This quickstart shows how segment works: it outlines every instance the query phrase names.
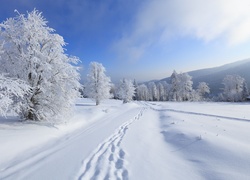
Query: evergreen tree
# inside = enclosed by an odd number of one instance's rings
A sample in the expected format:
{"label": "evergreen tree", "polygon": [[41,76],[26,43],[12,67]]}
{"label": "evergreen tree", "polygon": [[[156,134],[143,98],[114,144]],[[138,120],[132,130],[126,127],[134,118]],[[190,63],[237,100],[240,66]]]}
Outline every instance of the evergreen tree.
{"label": "evergreen tree", "polygon": [[134,80],[133,84],[135,88],[135,94],[133,98],[134,100],[138,100],[137,89],[138,85],[135,79]]}

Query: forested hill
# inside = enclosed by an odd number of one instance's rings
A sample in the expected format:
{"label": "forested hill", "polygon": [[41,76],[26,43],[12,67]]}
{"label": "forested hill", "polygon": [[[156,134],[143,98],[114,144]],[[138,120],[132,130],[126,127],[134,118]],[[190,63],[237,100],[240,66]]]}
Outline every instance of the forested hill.
{"label": "forested hill", "polygon": [[[223,87],[222,82],[223,78],[227,75],[232,75],[236,74],[239,75],[245,79],[247,83],[249,88],[250,88],[250,59],[246,59],[244,60],[243,60],[232,63],[217,67],[198,70],[187,72],[191,77],[192,75],[193,83],[193,87],[195,88],[198,86],[199,82],[205,82],[209,84],[210,90],[212,94],[216,94],[220,92],[221,92],[221,88]],[[165,81],[163,80],[169,81],[170,79],[169,77],[161,80],[159,81]]]}

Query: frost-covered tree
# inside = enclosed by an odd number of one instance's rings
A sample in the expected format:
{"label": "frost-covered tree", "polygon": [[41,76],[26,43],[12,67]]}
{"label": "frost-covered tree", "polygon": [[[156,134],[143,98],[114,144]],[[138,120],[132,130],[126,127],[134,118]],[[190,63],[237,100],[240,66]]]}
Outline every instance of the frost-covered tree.
{"label": "frost-covered tree", "polygon": [[134,78],[133,86],[134,84],[135,90],[135,94],[133,98],[134,100],[138,100],[137,89],[138,85],[136,80]]}
{"label": "frost-covered tree", "polygon": [[127,103],[131,101],[131,99],[132,101],[135,94],[135,89],[134,85],[132,81],[127,79],[123,79],[120,84],[118,88],[118,92],[117,92],[119,99],[123,100],[123,103]]}
{"label": "frost-covered tree", "polygon": [[223,92],[223,97],[225,101],[235,102],[242,101],[243,99],[243,87],[245,80],[245,79],[238,75],[228,75],[223,79],[223,83],[222,84],[224,85]]}
{"label": "frost-covered tree", "polygon": [[77,72],[77,68],[72,65],[78,62],[78,58],[74,57],[69,57],[64,51],[65,43],[63,37],[55,33],[55,31],[47,26],[47,22],[43,17],[41,13],[34,9],[32,12],[28,12],[27,15],[19,14],[14,18],[10,18],[0,24],[0,43],[2,50],[0,56],[0,72],[8,74],[8,77],[20,79],[30,86],[30,91],[22,100],[19,104],[21,110],[19,114],[25,119],[34,120],[47,120],[61,116],[63,116],[70,110],[75,98],[79,96],[79,90],[80,86],[79,81],[79,73]]}
{"label": "frost-covered tree", "polygon": [[165,81],[162,82],[162,84],[164,89],[163,98],[162,96],[163,100],[164,101],[168,101],[169,99],[171,87],[171,84],[170,84]]}
{"label": "frost-covered tree", "polygon": [[186,73],[182,73],[178,74],[176,73],[178,72],[174,71],[171,76],[171,85],[170,96],[170,100],[175,101],[186,101],[191,100],[192,96],[192,92],[193,90],[192,86],[193,82],[192,81],[192,77]]}
{"label": "frost-covered tree", "polygon": [[173,101],[178,101],[179,96],[178,94],[179,90],[179,86],[180,82],[179,77],[176,71],[174,70],[170,78],[171,78],[171,87],[169,97],[170,95],[170,100]]}
{"label": "frost-covered tree", "polygon": [[244,81],[243,86],[243,93],[242,91],[243,100],[246,100],[249,95],[249,92],[248,87],[246,81]]}
{"label": "frost-covered tree", "polygon": [[158,94],[157,93],[157,88],[155,83],[154,82],[150,82],[149,84],[148,82],[148,86],[149,98],[150,101],[156,101],[157,99]]}
{"label": "frost-covered tree", "polygon": [[20,110],[18,106],[14,106],[14,102],[15,102],[23,98],[29,91],[30,87],[23,81],[19,79],[14,79],[7,77],[4,76],[0,74],[0,115],[2,115],[6,116],[7,111],[14,108],[18,113]]}
{"label": "frost-covered tree", "polygon": [[88,97],[93,99],[96,101],[96,105],[99,105],[101,100],[107,99],[110,98],[111,81],[110,78],[105,75],[106,70],[102,64],[97,62],[91,62],[89,66],[89,72],[87,76],[87,82],[85,86],[85,93],[87,96]]}
{"label": "frost-covered tree", "polygon": [[144,84],[142,84],[138,86],[137,89],[138,96],[138,100],[142,100],[147,101],[149,100],[149,94],[147,86]]}
{"label": "frost-covered tree", "polygon": [[163,101],[164,97],[164,87],[162,83],[160,81],[157,85],[157,95],[156,100],[159,101]]}
{"label": "frost-covered tree", "polygon": [[186,73],[182,73],[180,74],[179,75],[180,82],[179,89],[180,87],[179,91],[179,95],[180,97],[178,98],[182,100],[180,101],[186,101],[191,100],[191,94],[193,90],[192,86],[193,84],[192,77]]}
{"label": "frost-covered tree", "polygon": [[205,82],[200,82],[198,86],[196,91],[199,98],[199,99],[196,100],[203,100],[204,99],[204,95],[207,94],[211,93],[210,92],[210,89],[207,83]]}

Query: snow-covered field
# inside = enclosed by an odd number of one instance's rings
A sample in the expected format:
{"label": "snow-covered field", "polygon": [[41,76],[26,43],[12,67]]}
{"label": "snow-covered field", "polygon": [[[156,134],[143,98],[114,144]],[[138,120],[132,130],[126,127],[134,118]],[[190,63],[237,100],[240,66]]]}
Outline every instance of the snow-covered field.
{"label": "snow-covered field", "polygon": [[0,179],[50,180],[93,179],[132,179],[136,180],[155,179],[159,180],[172,179],[210,179],[214,180],[245,179],[250,179],[250,103],[201,103],[187,102],[183,103],[167,102],[136,102],[125,104],[117,100],[106,100],[99,106],[94,106],[95,103],[87,99],[81,99],[76,103],[74,115],[61,124],[20,122],[14,117],[0,118]]}

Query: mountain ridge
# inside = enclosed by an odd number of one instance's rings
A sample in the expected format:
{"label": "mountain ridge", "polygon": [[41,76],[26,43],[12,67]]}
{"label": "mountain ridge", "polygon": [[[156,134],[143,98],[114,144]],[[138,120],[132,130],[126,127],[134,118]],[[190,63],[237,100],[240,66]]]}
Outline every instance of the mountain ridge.
{"label": "mountain ridge", "polygon": [[[249,89],[250,85],[250,58],[247,59],[241,60],[231,63],[216,67],[210,68],[200,69],[192,71],[186,72],[187,73],[191,76],[192,76],[193,84],[193,88],[195,88],[198,86],[199,82],[207,82],[210,88],[211,94],[217,94],[221,92],[223,87],[222,81],[226,75],[235,75],[233,74],[239,75],[245,79]],[[170,84],[170,77],[168,77],[162,79],[156,82],[166,81]]]}

